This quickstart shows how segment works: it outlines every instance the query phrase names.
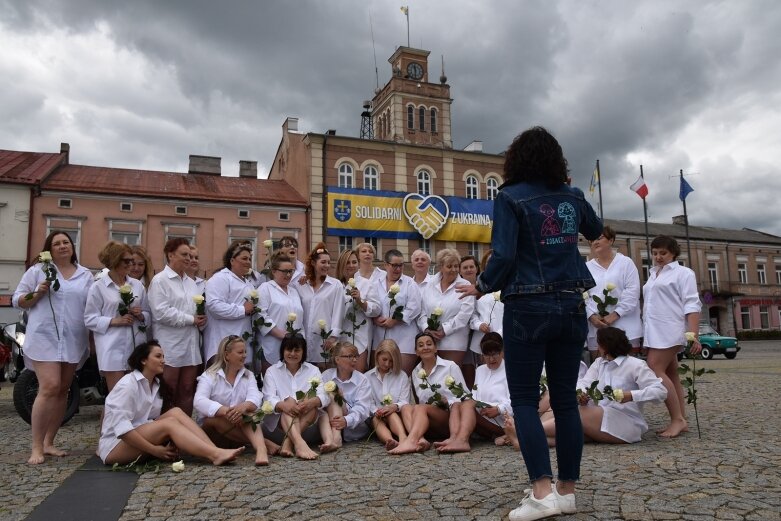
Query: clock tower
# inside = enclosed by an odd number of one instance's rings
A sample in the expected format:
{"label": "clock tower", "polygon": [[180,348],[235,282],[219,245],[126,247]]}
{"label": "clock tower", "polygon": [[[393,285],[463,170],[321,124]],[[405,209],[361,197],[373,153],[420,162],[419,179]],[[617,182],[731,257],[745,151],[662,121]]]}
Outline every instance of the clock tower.
{"label": "clock tower", "polygon": [[392,68],[391,78],[385,86],[377,92],[372,101],[372,114],[375,139],[444,148],[452,148],[451,123],[451,103],[449,86],[443,72],[439,79],[439,83],[430,83],[428,64],[429,51],[400,46],[388,60]]}

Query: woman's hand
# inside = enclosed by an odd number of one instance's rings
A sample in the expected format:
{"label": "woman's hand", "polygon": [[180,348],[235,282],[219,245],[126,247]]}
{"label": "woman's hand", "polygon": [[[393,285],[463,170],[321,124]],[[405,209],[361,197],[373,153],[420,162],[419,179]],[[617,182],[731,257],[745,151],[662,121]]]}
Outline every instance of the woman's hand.
{"label": "woman's hand", "polygon": [[276,338],[281,340],[284,339],[287,334],[287,330],[276,327],[274,327],[271,331],[271,335]]}
{"label": "woman's hand", "polygon": [[437,340],[441,340],[445,337],[445,333],[441,328],[435,331],[425,330],[427,331]]}
{"label": "woman's hand", "polygon": [[375,416],[382,418],[386,417],[396,412],[400,412],[400,409],[397,404],[393,404],[379,408],[375,411]]}
{"label": "woman's hand", "polygon": [[47,280],[43,280],[38,286],[36,290],[36,294],[38,294],[42,296],[49,292],[50,286],[51,283]]}
{"label": "woman's hand", "polygon": [[299,413],[298,404],[291,400],[284,400],[286,401],[279,402],[276,407],[281,413],[286,414],[293,417],[297,417]]}
{"label": "woman's hand", "polygon": [[128,313],[127,315],[112,318],[110,322],[110,327],[122,327],[131,326],[135,320],[133,316]]}
{"label": "woman's hand", "polygon": [[361,299],[361,295],[359,290],[357,287],[353,287],[350,293],[351,297],[355,300],[356,304],[360,305],[364,302]]}
{"label": "woman's hand", "polygon": [[397,325],[400,321],[387,317],[378,317],[373,320],[378,327],[382,327],[386,329],[390,329]]}
{"label": "woman's hand", "polygon": [[474,285],[470,284],[457,284],[456,287],[456,292],[460,293],[459,300],[469,296],[473,296],[477,299],[481,298],[483,295]]}
{"label": "woman's hand", "polygon": [[702,349],[702,346],[698,339],[695,339],[692,343],[690,348],[689,351],[692,355],[696,355],[700,353]]}
{"label": "woman's hand", "polygon": [[479,325],[479,331],[486,334],[491,332],[489,324],[483,323]]}
{"label": "woman's hand", "polygon": [[337,416],[330,420],[330,424],[332,428],[339,430],[344,430],[342,429],[346,428],[347,423],[344,417],[340,416]]}
{"label": "woman's hand", "polygon": [[597,314],[592,314],[588,319],[591,324],[596,328],[599,329],[603,328],[608,327],[609,324],[605,322],[605,320],[601,316]]}
{"label": "woman's hand", "polygon": [[577,397],[579,405],[584,406],[588,404],[590,398],[589,398],[588,394],[584,391]]}
{"label": "woman's hand", "polygon": [[175,459],[178,455],[177,450],[170,444],[166,445],[155,445],[149,450],[149,454],[154,457],[163,461],[171,461]]}
{"label": "woman's hand", "polygon": [[206,315],[194,315],[194,324],[198,329],[202,329],[206,326],[207,320],[207,319]]}
{"label": "woman's hand", "polygon": [[495,406],[486,407],[479,409],[479,413],[483,416],[489,418],[497,418],[500,414],[499,408]]}
{"label": "woman's hand", "polygon": [[255,308],[255,303],[254,305],[251,301],[247,300],[243,304],[245,315],[248,316],[252,314]]}
{"label": "woman's hand", "polygon": [[140,321],[144,321],[143,313],[141,307],[137,306],[129,309],[129,312],[134,318],[135,319]]}
{"label": "woman's hand", "polygon": [[620,319],[620,316],[614,310],[602,319],[604,323],[608,326],[612,326],[614,323]]}

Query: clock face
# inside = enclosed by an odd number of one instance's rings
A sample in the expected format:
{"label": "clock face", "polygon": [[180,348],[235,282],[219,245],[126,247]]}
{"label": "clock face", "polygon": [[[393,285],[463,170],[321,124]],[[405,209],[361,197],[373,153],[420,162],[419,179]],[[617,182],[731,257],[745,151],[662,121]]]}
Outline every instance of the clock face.
{"label": "clock face", "polygon": [[410,78],[414,80],[420,80],[423,76],[423,67],[419,64],[414,62],[407,65],[407,73]]}

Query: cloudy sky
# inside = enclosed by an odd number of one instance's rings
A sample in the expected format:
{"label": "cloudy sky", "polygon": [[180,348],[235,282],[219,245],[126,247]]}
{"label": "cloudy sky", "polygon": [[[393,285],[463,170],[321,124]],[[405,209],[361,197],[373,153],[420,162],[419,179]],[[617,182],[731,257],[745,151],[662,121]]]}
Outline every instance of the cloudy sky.
{"label": "cloudy sky", "polygon": [[728,1],[605,0],[533,1],[446,0],[214,1],[0,0],[0,149],[57,152],[60,142],[70,142],[72,163],[121,167],[186,171],[189,153],[222,156],[224,172],[237,175],[239,159],[255,159],[265,172],[279,144],[282,124],[287,116],[300,117],[300,130],[318,132],[334,128],[340,134],[358,136],[362,100],[371,98],[375,85],[375,52],[381,86],[391,77],[387,60],[398,46],[407,44],[406,20],[399,6],[410,5],[410,46],[430,50],[431,78],[438,78],[442,55],[451,89],[455,148],[481,139],[487,152],[500,153],[518,132],[538,123],[547,127],[561,140],[576,184],[587,189],[596,158],[600,160],[603,178],[604,215],[610,218],[642,219],[642,201],[628,189],[643,165],[649,190],[649,220],[666,223],[682,212],[676,175],[682,169],[695,190],[686,201],[692,225],[754,228],[781,236],[781,37],[781,3],[774,0]]}

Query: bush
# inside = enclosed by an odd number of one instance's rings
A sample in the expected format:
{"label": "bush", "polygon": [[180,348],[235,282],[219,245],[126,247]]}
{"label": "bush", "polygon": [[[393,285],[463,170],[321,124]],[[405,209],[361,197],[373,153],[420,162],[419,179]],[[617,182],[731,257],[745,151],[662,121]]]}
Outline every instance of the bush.
{"label": "bush", "polygon": [[737,338],[740,340],[768,340],[781,339],[781,330],[772,330],[768,329],[766,330],[744,330],[737,332]]}

